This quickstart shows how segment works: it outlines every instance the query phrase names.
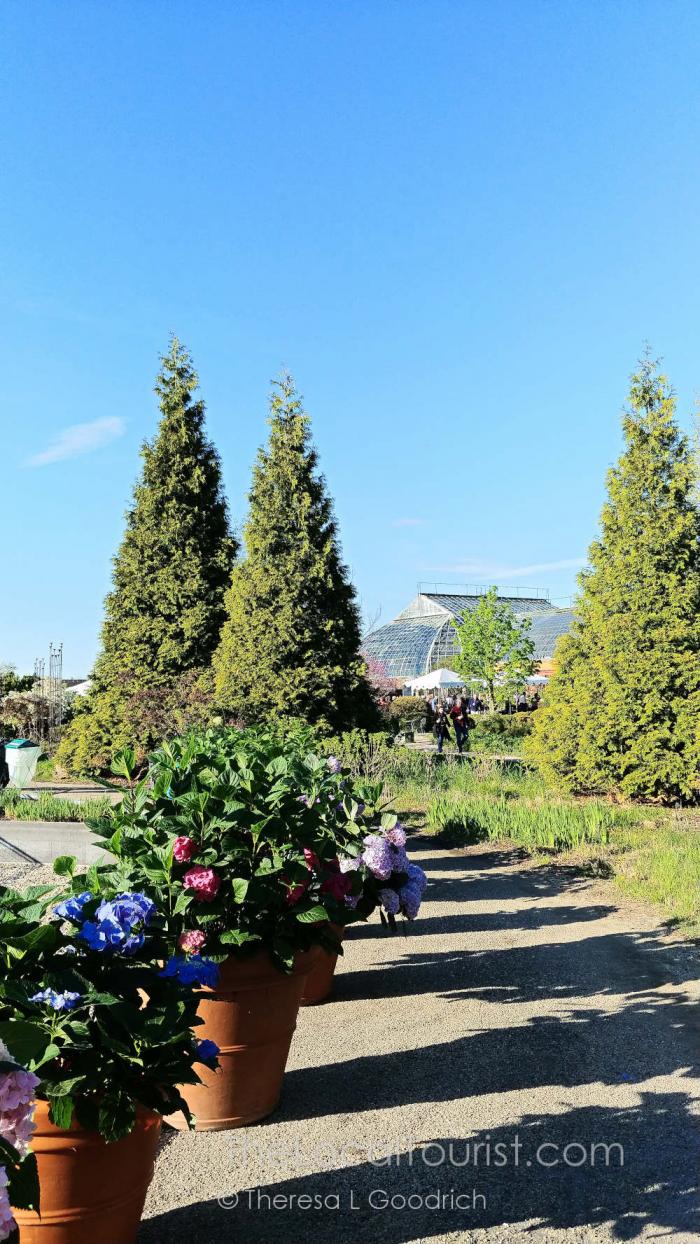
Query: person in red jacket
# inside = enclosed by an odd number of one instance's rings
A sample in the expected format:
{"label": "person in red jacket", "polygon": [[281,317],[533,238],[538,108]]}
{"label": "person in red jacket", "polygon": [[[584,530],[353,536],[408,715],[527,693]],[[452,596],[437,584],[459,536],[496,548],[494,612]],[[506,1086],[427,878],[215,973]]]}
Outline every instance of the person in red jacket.
{"label": "person in red jacket", "polygon": [[450,715],[455,731],[455,737],[459,754],[462,754],[463,748],[468,738],[468,731],[471,723],[464,700],[458,696],[455,701],[450,710]]}

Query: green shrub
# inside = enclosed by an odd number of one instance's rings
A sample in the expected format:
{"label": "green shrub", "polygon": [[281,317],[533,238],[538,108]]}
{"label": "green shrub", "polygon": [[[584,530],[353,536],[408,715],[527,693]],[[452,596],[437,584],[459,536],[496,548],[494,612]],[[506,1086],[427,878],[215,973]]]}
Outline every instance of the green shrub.
{"label": "green shrub", "polygon": [[477,718],[476,724],[469,736],[469,749],[479,752],[499,752],[520,755],[522,740],[532,732],[532,713],[519,713],[510,715],[500,714],[490,714]]}
{"label": "green shrub", "polygon": [[415,696],[401,696],[391,701],[382,711],[384,717],[389,728],[394,732],[405,729],[409,723],[420,721],[420,729],[424,728],[426,716],[426,704],[423,698]]}

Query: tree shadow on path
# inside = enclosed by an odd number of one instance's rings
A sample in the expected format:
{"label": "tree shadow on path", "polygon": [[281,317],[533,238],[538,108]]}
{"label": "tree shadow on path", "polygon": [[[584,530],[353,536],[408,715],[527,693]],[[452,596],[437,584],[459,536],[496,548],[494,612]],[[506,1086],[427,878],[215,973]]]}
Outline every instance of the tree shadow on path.
{"label": "tree shadow on path", "polygon": [[307,1161],[313,1172],[259,1187],[248,1181],[244,1167],[231,1163],[231,1183],[221,1194],[229,1197],[229,1209],[214,1200],[183,1207],[143,1222],[138,1244],[210,1244],[244,1240],[252,1244],[353,1244],[379,1239],[387,1244],[403,1244],[455,1232],[459,1239],[480,1228],[500,1227],[504,1243],[526,1234],[534,1222],[553,1233],[576,1227],[606,1227],[612,1240],[634,1240],[645,1228],[653,1235],[691,1240],[700,1229],[700,1147],[695,1120],[689,1118],[686,1096],[675,1094],[643,1095],[642,1104],[630,1108],[580,1107],[555,1116],[526,1116],[512,1126],[458,1137],[437,1136],[422,1144],[394,1149],[389,1136],[384,1153],[396,1155],[388,1165],[379,1151],[349,1165],[345,1155],[331,1156],[332,1168],[320,1171],[310,1148]]}

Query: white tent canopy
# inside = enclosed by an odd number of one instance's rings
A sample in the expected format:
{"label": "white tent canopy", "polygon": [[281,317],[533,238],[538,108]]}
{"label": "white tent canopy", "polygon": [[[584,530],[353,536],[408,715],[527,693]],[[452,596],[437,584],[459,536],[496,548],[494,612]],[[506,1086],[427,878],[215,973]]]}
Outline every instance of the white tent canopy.
{"label": "white tent canopy", "polygon": [[437,690],[449,687],[461,687],[465,685],[465,679],[454,671],[444,668],[440,668],[410,681],[406,685],[413,691],[424,691]]}
{"label": "white tent canopy", "polygon": [[543,685],[547,684],[549,680],[546,676],[538,675],[533,675],[526,678],[526,683],[529,685]]}

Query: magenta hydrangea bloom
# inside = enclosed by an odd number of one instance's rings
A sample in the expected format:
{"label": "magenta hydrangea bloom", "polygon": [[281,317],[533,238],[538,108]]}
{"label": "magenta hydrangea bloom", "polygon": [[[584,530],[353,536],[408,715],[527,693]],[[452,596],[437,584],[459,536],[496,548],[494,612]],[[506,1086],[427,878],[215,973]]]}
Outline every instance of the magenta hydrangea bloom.
{"label": "magenta hydrangea bloom", "polygon": [[181,933],[178,939],[178,946],[187,954],[199,954],[206,942],[206,934],[201,930],[186,930]]}
{"label": "magenta hydrangea bloom", "polygon": [[212,902],[216,896],[222,882],[213,869],[197,865],[188,871],[183,878],[183,884],[186,889],[193,891],[195,900],[201,902]]}
{"label": "magenta hydrangea bloom", "polygon": [[181,863],[187,863],[191,860],[197,849],[197,844],[192,838],[185,836],[179,836],[175,838],[173,845],[173,857],[176,862]]}

